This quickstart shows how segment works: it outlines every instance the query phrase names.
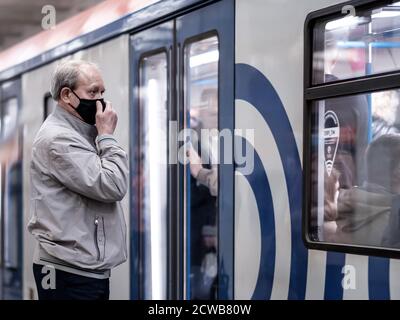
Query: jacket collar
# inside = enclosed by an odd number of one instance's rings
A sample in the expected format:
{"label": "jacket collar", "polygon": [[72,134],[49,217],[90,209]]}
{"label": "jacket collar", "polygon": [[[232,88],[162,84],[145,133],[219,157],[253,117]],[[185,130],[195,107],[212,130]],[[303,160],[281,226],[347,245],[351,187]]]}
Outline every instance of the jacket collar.
{"label": "jacket collar", "polygon": [[53,113],[54,116],[58,119],[62,121],[71,127],[80,134],[95,138],[98,134],[97,129],[94,125],[91,125],[83,121],[67,111],[57,104],[57,105]]}
{"label": "jacket collar", "polygon": [[388,190],[384,187],[377,184],[368,182],[364,182],[363,187],[366,191],[373,193],[375,193],[387,196],[389,197],[396,196],[396,195]]}

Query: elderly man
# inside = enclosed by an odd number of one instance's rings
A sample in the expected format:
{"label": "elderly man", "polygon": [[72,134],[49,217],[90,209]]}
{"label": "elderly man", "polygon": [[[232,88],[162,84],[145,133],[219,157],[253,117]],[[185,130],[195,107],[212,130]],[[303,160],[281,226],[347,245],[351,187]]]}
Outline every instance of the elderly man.
{"label": "elderly man", "polygon": [[126,194],[128,182],[128,157],[113,135],[117,122],[117,116],[110,102],[105,103],[102,97],[105,90],[101,73],[96,65],[83,61],[68,61],[58,66],[53,76],[51,88],[52,97],[58,102],[56,109],[44,122],[35,139],[32,150],[31,173],[31,195],[30,200],[31,218],[28,228],[38,242],[34,257],[33,268],[39,299],[82,299],[105,300],[109,298],[109,284],[110,270],[127,260],[126,233],[126,226],[120,201]]}

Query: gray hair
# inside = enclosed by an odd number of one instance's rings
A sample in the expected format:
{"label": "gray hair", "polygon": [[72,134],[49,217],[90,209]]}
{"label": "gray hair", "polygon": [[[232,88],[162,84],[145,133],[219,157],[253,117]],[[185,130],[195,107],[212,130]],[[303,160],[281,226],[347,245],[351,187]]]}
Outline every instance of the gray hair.
{"label": "gray hair", "polygon": [[54,100],[57,101],[60,97],[61,90],[65,87],[71,88],[72,89],[76,89],[79,76],[82,71],[81,67],[86,66],[91,66],[99,69],[99,67],[94,63],[82,60],[70,60],[63,62],[57,66],[52,76],[50,92]]}

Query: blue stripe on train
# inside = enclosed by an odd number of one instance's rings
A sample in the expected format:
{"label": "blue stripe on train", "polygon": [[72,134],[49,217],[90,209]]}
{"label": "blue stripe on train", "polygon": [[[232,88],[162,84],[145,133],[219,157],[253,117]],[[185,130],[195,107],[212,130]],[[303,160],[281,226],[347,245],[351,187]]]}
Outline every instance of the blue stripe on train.
{"label": "blue stripe on train", "polygon": [[[383,300],[390,299],[389,275],[390,271],[390,260],[385,258],[373,257],[369,257],[368,268],[368,281],[369,299],[374,300]],[[324,298],[328,300],[339,300],[343,299],[343,290],[342,283],[343,275],[342,270],[345,265],[345,253],[329,252],[327,254],[327,264],[325,282],[325,293]]]}
{"label": "blue stripe on train", "polygon": [[342,300],[343,296],[343,292],[342,281],[343,277],[342,270],[345,264],[345,254],[341,253],[333,252],[327,252],[326,268],[325,281],[325,286],[324,299],[329,300]]}
{"label": "blue stripe on train", "polygon": [[368,270],[368,277],[369,281],[368,285],[369,289],[369,299],[374,300],[383,300],[390,299],[389,275],[390,273],[390,260],[385,258],[373,257],[369,257]]}
{"label": "blue stripe on train", "polygon": [[[292,258],[289,295],[288,299],[305,299],[307,265],[307,251],[303,244],[301,234],[301,203],[302,173],[300,160],[291,126],[283,105],[278,95],[272,85],[264,75],[256,69],[246,64],[236,64],[236,98],[246,101],[254,106],[260,112],[272,131],[280,153],[287,183],[290,206],[292,238]],[[389,276],[390,259],[369,257],[369,280],[369,299],[390,299]],[[345,254],[328,251],[325,282],[325,299],[343,299],[342,277],[342,269],[345,264]]]}
{"label": "blue stripe on train", "polygon": [[235,86],[236,94],[236,99],[244,100],[254,106],[262,115],[269,127],[275,139],[282,160],[288,192],[291,220],[292,247],[291,260],[291,268],[289,292],[288,299],[304,299],[305,297],[307,270],[307,261],[308,253],[303,243],[301,234],[302,218],[302,168],[293,131],[288,118],[284,107],[275,89],[265,76],[259,71],[250,65],[244,64],[236,64],[235,73],[236,82]]}
{"label": "blue stripe on train", "polygon": [[236,165],[236,170],[242,173],[250,185],[254,194],[258,208],[261,232],[261,247],[260,268],[256,285],[252,298],[256,300],[270,299],[273,285],[275,262],[276,251],[275,224],[273,202],[269,183],[261,160],[258,154],[250,143],[242,137],[235,137],[235,139],[241,139],[241,142],[234,144],[242,146],[242,155],[250,153],[254,153],[254,170],[250,175],[246,175],[243,169],[238,165]]}

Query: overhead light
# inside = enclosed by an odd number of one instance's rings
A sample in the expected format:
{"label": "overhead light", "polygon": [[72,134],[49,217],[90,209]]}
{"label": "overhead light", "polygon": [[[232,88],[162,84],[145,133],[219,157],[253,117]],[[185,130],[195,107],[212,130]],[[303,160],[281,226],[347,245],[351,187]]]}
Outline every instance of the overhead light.
{"label": "overhead light", "polygon": [[219,59],[219,52],[218,50],[214,50],[212,51],[211,51],[194,56],[193,55],[190,59],[190,68],[198,67],[198,66],[214,62],[217,62]]}
{"label": "overhead light", "polygon": [[163,279],[165,278],[164,270],[165,264],[164,250],[165,238],[164,240],[163,226],[165,222],[164,210],[165,206],[165,199],[163,195],[162,190],[165,181],[163,159],[163,138],[160,134],[159,125],[161,117],[163,103],[161,103],[165,98],[162,94],[161,86],[159,81],[155,79],[149,79],[147,86],[147,107],[148,113],[146,121],[147,123],[147,141],[148,163],[149,173],[148,182],[146,186],[148,211],[147,219],[149,219],[150,241],[151,298],[152,300],[160,300],[165,299],[165,291]]}
{"label": "overhead light", "polygon": [[372,18],[374,19],[385,18],[390,18],[400,16],[400,11],[390,10],[383,10],[380,12],[372,14]]}
{"label": "overhead light", "polygon": [[364,21],[359,17],[348,16],[343,18],[331,21],[326,24],[326,30],[333,30],[341,28],[349,27],[358,25],[359,24]]}

